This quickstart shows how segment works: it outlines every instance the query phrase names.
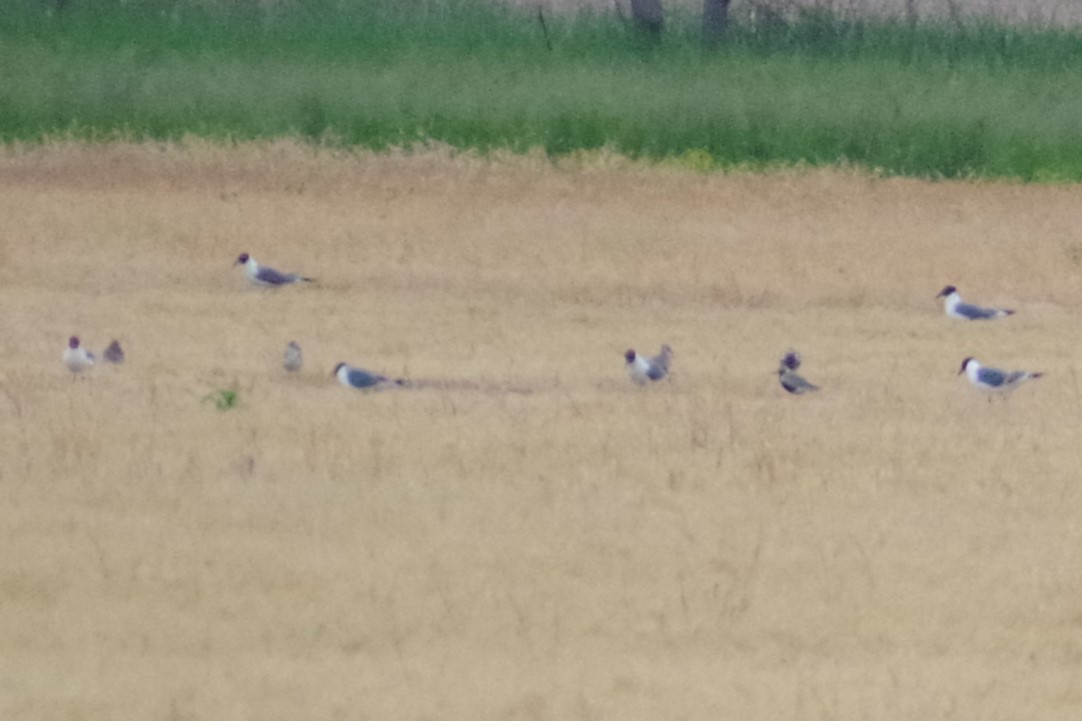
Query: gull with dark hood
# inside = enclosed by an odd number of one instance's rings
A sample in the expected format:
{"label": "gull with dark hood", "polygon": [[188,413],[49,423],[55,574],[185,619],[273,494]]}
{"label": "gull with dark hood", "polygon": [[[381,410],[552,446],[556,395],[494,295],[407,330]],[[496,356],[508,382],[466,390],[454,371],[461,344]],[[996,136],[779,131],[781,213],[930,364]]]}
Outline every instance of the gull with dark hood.
{"label": "gull with dark hood", "polygon": [[942,289],[936,298],[944,298],[944,309],[947,316],[958,319],[967,320],[980,320],[991,319],[1013,315],[1016,311],[1012,309],[1000,309],[983,307],[963,302],[955,286],[949,285]]}
{"label": "gull with dark hood", "polygon": [[1008,371],[982,366],[974,357],[968,357],[963,360],[958,375],[965,373],[971,384],[983,391],[1005,396],[1026,381],[1043,377],[1044,372],[1014,371]]}
{"label": "gull with dark hood", "polygon": [[283,273],[271,267],[261,265],[246,252],[239,254],[233,266],[242,265],[246,276],[252,284],[264,287],[274,287],[301,282],[313,282],[314,279],[294,273]]}
{"label": "gull with dark hood", "polygon": [[68,341],[68,345],[64,350],[62,356],[63,363],[69,371],[73,374],[73,378],[78,374],[88,370],[93,367],[95,363],[95,359],[94,355],[83,347],[80,340],[77,336],[71,336]]}
{"label": "gull with dark hood", "polygon": [[819,390],[819,387],[811,383],[795,372],[802,365],[802,360],[798,352],[790,349],[780,360],[777,372],[780,384],[784,390],[791,394],[798,395]]}
{"label": "gull with dark hood", "polygon": [[375,390],[397,386],[406,386],[406,381],[402,379],[393,379],[358,367],[354,367],[342,362],[335,367],[333,374],[342,386],[364,390]]}
{"label": "gull with dark hood", "polygon": [[627,369],[631,380],[637,384],[642,385],[665,378],[669,373],[673,356],[673,352],[670,346],[662,345],[659,355],[649,358],[640,355],[633,349],[627,350],[624,355]]}

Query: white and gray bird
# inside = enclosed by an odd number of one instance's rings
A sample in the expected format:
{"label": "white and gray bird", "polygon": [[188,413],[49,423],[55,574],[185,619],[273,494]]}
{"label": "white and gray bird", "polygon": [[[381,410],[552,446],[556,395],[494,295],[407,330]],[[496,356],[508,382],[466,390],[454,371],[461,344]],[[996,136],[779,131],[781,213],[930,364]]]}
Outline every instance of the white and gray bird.
{"label": "white and gray bird", "polygon": [[971,384],[983,391],[990,394],[989,401],[992,394],[1005,396],[1026,381],[1043,377],[1044,372],[1012,371],[1006,371],[993,368],[984,367],[974,358],[968,357],[963,360],[958,375],[965,373]]}
{"label": "white and gray bird", "polygon": [[792,394],[798,395],[819,390],[819,387],[811,383],[795,372],[802,364],[802,358],[796,350],[789,350],[780,360],[777,372],[782,388]]}
{"label": "white and gray bird", "polygon": [[291,284],[299,282],[313,282],[314,279],[294,273],[283,273],[268,266],[261,266],[246,252],[239,255],[234,264],[244,266],[245,275],[252,284],[264,287],[273,287]]}
{"label": "white and gray bird", "polygon": [[650,358],[644,357],[638,354],[632,349],[627,350],[624,355],[628,372],[632,381],[639,385],[643,385],[653,381],[659,381],[668,375],[673,353],[669,346],[663,344],[660,355]]}
{"label": "white and gray bird", "polygon": [[338,363],[333,372],[342,386],[365,390],[378,390],[395,386],[406,386],[406,381],[402,379],[394,379],[356,367],[351,366],[345,363]]}
{"label": "white and gray bird", "polygon": [[965,320],[981,320],[998,318],[1013,315],[1016,311],[1012,309],[1000,309],[983,307],[963,302],[955,286],[949,284],[940,291],[936,298],[944,298],[944,307],[946,315],[953,318]]}
{"label": "white and gray bird", "polygon": [[119,364],[123,363],[125,359],[124,352],[121,347],[118,340],[114,339],[103,353],[103,360],[108,363]]}
{"label": "white and gray bird", "polygon": [[291,341],[287,346],[284,355],[283,366],[287,372],[294,373],[300,371],[303,365],[303,357],[301,347],[295,341]]}
{"label": "white and gray bird", "polygon": [[73,375],[73,379],[78,374],[88,370],[94,366],[95,360],[94,355],[81,346],[80,338],[72,335],[69,340],[68,347],[64,349],[62,356],[64,364]]}

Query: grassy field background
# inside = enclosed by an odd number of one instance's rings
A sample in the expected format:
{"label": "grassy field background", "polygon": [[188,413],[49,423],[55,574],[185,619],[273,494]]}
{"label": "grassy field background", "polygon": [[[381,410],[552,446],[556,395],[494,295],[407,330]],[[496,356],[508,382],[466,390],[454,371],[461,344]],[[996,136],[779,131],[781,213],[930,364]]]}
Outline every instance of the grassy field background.
{"label": "grassy field background", "polygon": [[958,16],[929,15],[916,23],[847,5],[770,14],[738,5],[726,44],[716,53],[703,53],[697,14],[674,7],[661,42],[653,43],[629,31],[614,12],[550,13],[544,31],[535,13],[521,7],[461,0],[418,2],[195,3],[182,0],[72,2],[59,13],[43,2],[7,6],[0,34],[0,143],[57,139],[178,139],[190,134],[228,141],[292,137],[323,145],[381,150],[436,143],[477,150],[543,151],[555,158],[603,149],[640,159],[678,158],[691,168],[860,165],[893,174],[933,178],[1006,177],[1037,181],[1082,181],[1082,33],[1058,23],[1017,24],[960,3]]}
{"label": "grassy field background", "polygon": [[[607,158],[554,164],[540,156],[487,160],[449,153],[357,155],[283,143],[239,146],[44,146],[0,158],[1,437],[0,484],[0,714],[6,719],[789,719],[1074,719],[1082,702],[1082,556],[1077,318],[1082,214],[1077,188],[927,182],[832,172],[709,176]],[[954,373],[967,354],[997,365],[1048,372],[1006,402],[989,403]],[[128,362],[72,382],[59,357],[72,332],[99,351],[115,336],[128,348]],[[1018,307],[1017,317],[981,325],[950,321],[932,296],[949,281],[974,300]],[[627,382],[620,357],[628,346],[651,352],[666,341],[677,351],[672,381],[641,389]],[[248,287],[232,260],[243,250],[270,264],[318,277],[316,286],[268,292]],[[417,388],[368,396],[336,386],[329,373],[340,360],[410,377]],[[799,348],[819,395],[786,396],[771,371],[786,348]],[[302,343],[309,363],[300,378],[285,376],[279,356],[290,338]],[[238,390],[239,406],[223,413],[200,399],[219,387]]]}

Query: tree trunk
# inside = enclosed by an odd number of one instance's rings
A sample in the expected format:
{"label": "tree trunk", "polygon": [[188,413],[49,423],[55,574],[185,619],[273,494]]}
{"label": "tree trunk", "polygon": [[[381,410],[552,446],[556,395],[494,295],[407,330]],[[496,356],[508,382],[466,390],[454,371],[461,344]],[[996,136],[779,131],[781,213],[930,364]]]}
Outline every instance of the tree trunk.
{"label": "tree trunk", "polygon": [[633,22],[636,28],[655,38],[660,38],[664,25],[664,14],[661,0],[631,0],[631,13]]}
{"label": "tree trunk", "polygon": [[730,0],[703,0],[703,21],[702,25],[704,45],[708,48],[715,48],[722,42],[727,31]]}

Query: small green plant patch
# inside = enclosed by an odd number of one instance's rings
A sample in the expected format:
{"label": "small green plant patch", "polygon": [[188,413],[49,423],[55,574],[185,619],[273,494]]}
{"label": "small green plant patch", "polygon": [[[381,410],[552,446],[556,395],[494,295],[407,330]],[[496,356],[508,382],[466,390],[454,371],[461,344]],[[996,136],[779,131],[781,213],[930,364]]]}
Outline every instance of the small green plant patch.
{"label": "small green plant patch", "polygon": [[212,402],[218,410],[223,411],[231,409],[236,407],[238,400],[238,395],[236,391],[227,389],[221,389],[212,392],[203,397],[202,402]]}

